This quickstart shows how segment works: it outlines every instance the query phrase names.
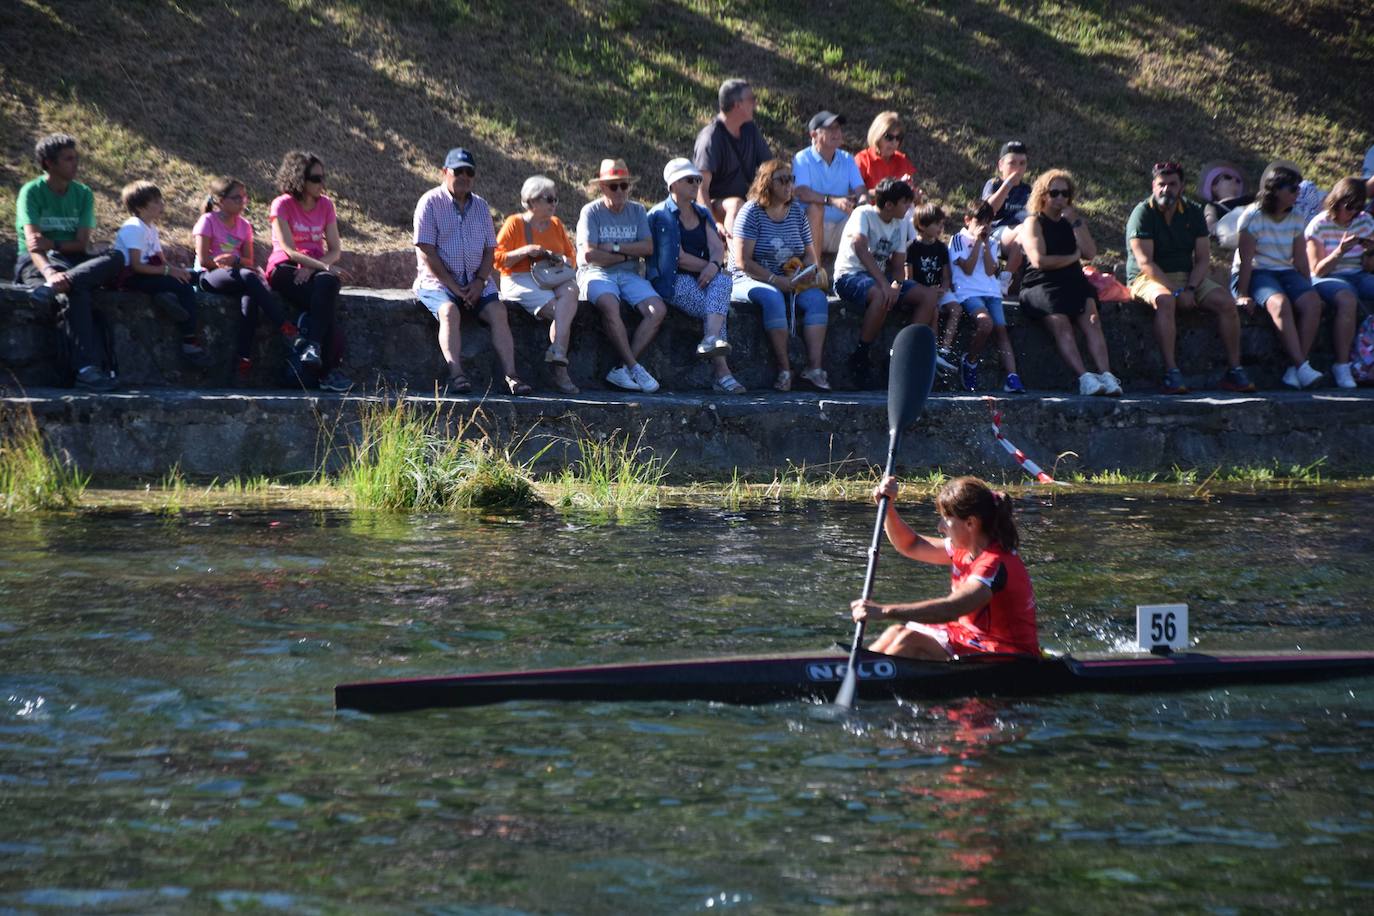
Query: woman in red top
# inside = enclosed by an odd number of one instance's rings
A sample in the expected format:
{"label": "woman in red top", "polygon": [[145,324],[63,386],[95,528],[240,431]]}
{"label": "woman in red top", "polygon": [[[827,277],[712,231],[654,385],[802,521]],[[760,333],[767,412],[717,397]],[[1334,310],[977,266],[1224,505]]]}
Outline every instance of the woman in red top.
{"label": "woman in red top", "polygon": [[881,180],[888,177],[906,180],[916,191],[916,204],[923,203],[923,195],[915,183],[915,167],[900,149],[904,135],[900,118],[896,112],[886,111],[876,116],[869,129],[867,137],[868,147],[856,154],[855,161],[870,195]]}
{"label": "woman in red top", "polygon": [[886,605],[857,598],[850,607],[856,622],[870,618],[906,621],[891,627],[869,647],[871,651],[930,660],[945,660],[976,653],[1014,653],[1039,654],[1034,593],[1026,570],[1015,550],[1020,542],[1008,496],[994,492],[976,477],[960,477],[946,484],[935,499],[943,538],[916,534],[894,509],[898,483],[889,476],[874,491],[875,500],[886,494],[890,499],[884,525],[887,537],[900,553],[922,562],[951,566],[951,591],[947,596],[911,603]]}

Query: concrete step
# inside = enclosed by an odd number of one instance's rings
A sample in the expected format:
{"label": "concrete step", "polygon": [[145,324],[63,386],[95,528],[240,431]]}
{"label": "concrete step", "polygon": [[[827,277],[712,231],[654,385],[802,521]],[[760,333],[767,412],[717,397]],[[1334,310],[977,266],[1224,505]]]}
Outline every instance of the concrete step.
{"label": "concrete step", "polygon": [[[1127,396],[1117,400],[1070,395],[1029,398],[950,394],[932,395],[922,419],[903,439],[898,463],[904,473],[939,467],[952,474],[972,472],[1017,478],[1017,466],[991,435],[992,408],[1002,410],[1004,435],[1049,470],[1063,454],[1060,469],[1166,471],[1176,466],[1208,472],[1216,467],[1323,464],[1333,475],[1374,473],[1374,388],[1352,392],[1280,392],[1247,396]],[[438,411],[452,430],[475,418],[475,426],[527,458],[549,445],[540,466],[552,470],[575,456],[578,439],[626,433],[665,461],[673,478],[727,477],[734,471],[762,478],[801,464],[850,473],[884,461],[887,441],[885,399],[881,393],[809,394],[752,393],[746,396],[644,395],[595,392],[576,397],[409,398],[416,409]],[[381,402],[377,397],[150,388],[98,395],[62,389],[32,389],[25,395],[0,398],[0,417],[29,409],[53,445],[85,471],[103,477],[158,477],[177,464],[187,474],[224,479],[244,475],[308,475],[322,467],[336,468],[356,435],[359,410]]]}
{"label": "concrete step", "polygon": [[[435,380],[446,376],[436,339],[437,323],[407,290],[344,290],[339,313],[348,341],[344,369],[362,387],[432,391]],[[111,317],[120,378],[126,386],[210,389],[229,384],[239,304],[228,298],[202,294],[205,340],[214,361],[209,369],[193,369],[180,364],[176,328],[158,316],[146,294],[101,291],[96,302]],[[0,283],[0,375],[26,387],[60,384],[56,367],[57,339],[51,310],[32,305],[24,288]],[[1101,310],[1113,368],[1129,391],[1154,391],[1162,374],[1149,309],[1137,304],[1106,303]],[[709,364],[694,358],[701,324],[674,309],[642,361],[668,391],[708,391],[713,380]],[[1059,358],[1046,331],[1021,317],[1016,302],[1007,302],[1009,332],[1024,382],[1033,391],[1074,391],[1075,380]],[[729,359],[736,376],[751,390],[770,389],[776,372],[755,305],[733,305],[728,327],[734,351]],[[1190,312],[1179,319],[1178,357],[1188,381],[1197,390],[1212,390],[1226,366],[1212,321]],[[584,302],[575,321],[570,371],[575,381],[586,390],[606,390],[605,374],[619,362],[603,336],[595,309]],[[1268,317],[1243,318],[1243,359],[1261,388],[1279,388],[1284,364]],[[551,389],[542,359],[549,327],[512,305],[508,308],[520,370],[536,388]],[[858,340],[859,311],[834,299],[824,363],[837,389],[853,387],[846,359]],[[485,325],[468,315],[462,322],[462,350],[468,373],[480,390],[501,377]],[[258,330],[252,388],[289,388],[284,339],[264,326]],[[886,372],[886,350],[906,316],[891,316],[875,351],[876,379]],[[1002,375],[992,346],[984,356],[981,389],[1000,390]],[[1329,334],[1325,326],[1314,350],[1314,364],[1324,369],[1331,363]],[[805,367],[800,341],[791,343],[794,369]],[[963,322],[960,347],[967,341],[969,321]]]}

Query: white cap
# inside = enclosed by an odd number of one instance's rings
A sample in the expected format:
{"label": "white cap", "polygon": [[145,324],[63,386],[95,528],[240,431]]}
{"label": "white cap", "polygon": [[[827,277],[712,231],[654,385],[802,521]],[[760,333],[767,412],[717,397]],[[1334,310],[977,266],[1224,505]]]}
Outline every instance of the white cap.
{"label": "white cap", "polygon": [[664,169],[664,178],[666,185],[670,187],[674,183],[682,178],[694,176],[700,178],[702,173],[688,159],[680,157],[669,160]]}

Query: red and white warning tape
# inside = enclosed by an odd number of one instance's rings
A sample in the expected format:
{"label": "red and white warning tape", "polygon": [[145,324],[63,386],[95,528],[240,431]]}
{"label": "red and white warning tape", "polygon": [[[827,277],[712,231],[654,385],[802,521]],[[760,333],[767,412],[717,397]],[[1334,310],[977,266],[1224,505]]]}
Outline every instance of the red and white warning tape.
{"label": "red and white warning tape", "polygon": [[1001,429],[1001,413],[997,410],[994,399],[989,398],[988,403],[992,413],[992,428],[995,439],[1016,461],[1026,472],[1034,477],[1038,483],[1062,485],[1043,470],[1020,449],[1006,438]]}

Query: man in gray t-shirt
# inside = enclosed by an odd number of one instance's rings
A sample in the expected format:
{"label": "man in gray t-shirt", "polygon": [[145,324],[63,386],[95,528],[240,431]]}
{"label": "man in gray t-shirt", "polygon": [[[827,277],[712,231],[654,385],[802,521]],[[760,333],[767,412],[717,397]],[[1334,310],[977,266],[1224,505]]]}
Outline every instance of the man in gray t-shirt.
{"label": "man in gray t-shirt", "polygon": [[[603,196],[583,207],[577,224],[576,239],[579,264],[578,279],[582,298],[592,303],[601,312],[606,335],[624,362],[610,371],[606,377],[611,384],[624,389],[652,393],[660,386],[637,359],[656,335],[666,314],[666,305],[640,271],[640,260],[652,256],[654,248],[646,211],[642,205],[629,199],[629,191],[633,181],[623,160],[604,159],[595,183]],[[621,317],[622,302],[639,312],[642,317],[631,340]]]}

